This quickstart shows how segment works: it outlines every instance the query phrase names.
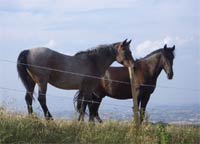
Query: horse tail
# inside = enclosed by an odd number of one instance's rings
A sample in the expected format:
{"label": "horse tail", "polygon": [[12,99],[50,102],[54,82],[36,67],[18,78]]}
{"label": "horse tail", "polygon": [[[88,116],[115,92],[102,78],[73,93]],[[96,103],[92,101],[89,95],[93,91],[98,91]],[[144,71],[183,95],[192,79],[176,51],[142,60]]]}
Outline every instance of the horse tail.
{"label": "horse tail", "polygon": [[[27,70],[28,68],[27,58],[29,54],[29,50],[25,50],[21,52],[18,57],[17,62],[17,68],[18,74],[23,84],[28,92],[29,92],[29,90],[32,84],[35,83],[29,74]],[[32,99],[34,99],[33,96]]]}
{"label": "horse tail", "polygon": [[81,109],[82,101],[81,102],[82,98],[82,94],[81,96],[80,91],[77,91],[74,97],[73,102],[75,110],[80,113]]}
{"label": "horse tail", "polygon": [[[81,111],[83,100],[83,96],[80,91],[81,90],[77,91],[74,97],[73,101],[75,110],[79,113],[81,113]],[[86,115],[89,115],[87,114],[89,113],[85,112]]]}

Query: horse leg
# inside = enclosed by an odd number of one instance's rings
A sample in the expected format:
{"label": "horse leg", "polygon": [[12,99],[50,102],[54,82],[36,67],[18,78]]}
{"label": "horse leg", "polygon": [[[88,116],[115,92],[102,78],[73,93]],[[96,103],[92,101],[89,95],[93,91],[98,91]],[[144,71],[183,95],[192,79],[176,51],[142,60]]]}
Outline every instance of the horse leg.
{"label": "horse leg", "polygon": [[25,100],[27,105],[28,113],[30,116],[33,112],[32,105],[33,96],[33,93],[35,85],[35,82],[34,81],[30,79],[29,83],[27,83],[26,88]]}
{"label": "horse leg", "polygon": [[101,123],[103,122],[99,115],[98,111],[99,109],[100,103],[101,105],[102,98],[98,97],[99,98],[95,97],[97,99],[93,99],[98,103],[94,103],[93,106],[93,108],[92,108],[94,112],[94,115],[98,122]]}
{"label": "horse leg", "polygon": [[89,122],[94,122],[94,116],[95,118],[94,114],[94,110],[93,109],[94,103],[88,103],[89,113]]}
{"label": "horse leg", "polygon": [[82,94],[80,92],[80,96],[81,95],[83,96],[82,97],[78,99],[78,104],[80,104],[81,105],[79,111],[80,114],[79,115],[78,121],[84,121],[84,118],[87,104],[84,100],[83,92]]}
{"label": "horse leg", "polygon": [[83,108],[83,112],[82,110],[83,116],[85,114],[85,110],[87,105],[88,105],[89,111],[89,122],[94,122],[94,113],[92,109],[93,102],[92,104],[91,100],[92,102],[92,92],[88,91],[87,92],[85,95],[83,95],[85,101],[84,101],[82,106]]}
{"label": "horse leg", "polygon": [[39,94],[38,101],[39,101],[44,113],[45,119],[48,120],[52,120],[53,119],[51,114],[50,113],[46,104],[46,95],[47,87],[47,83],[42,83],[44,84],[39,84]]}
{"label": "horse leg", "polygon": [[85,113],[87,105],[88,104],[85,100],[84,95],[85,94],[81,89],[78,97],[78,100],[77,107],[79,107],[78,110],[79,108],[79,112],[80,114],[78,120],[79,121],[84,121]]}
{"label": "horse leg", "polygon": [[95,117],[99,123],[103,123],[103,121],[100,117],[98,111],[100,104],[99,102],[99,104],[95,104],[95,108],[96,106],[95,111],[95,115],[94,113]]}
{"label": "horse leg", "polygon": [[[85,112],[86,107],[88,104],[89,110],[91,110],[90,107],[92,107],[92,103],[91,103],[93,96],[94,95],[92,95],[99,81],[100,80],[96,80],[89,78],[89,79],[87,78],[83,80],[83,85],[82,83],[83,87],[81,88],[83,99],[84,97],[84,100],[82,104],[82,111],[81,109],[82,119],[83,119]],[[90,121],[94,121],[94,119],[93,115],[90,115],[89,120]],[[89,114],[93,114],[92,112]]]}
{"label": "horse leg", "polygon": [[150,95],[144,95],[142,98],[141,103],[140,116],[140,122],[142,123],[144,119],[145,115],[146,107],[150,97]]}
{"label": "horse leg", "polygon": [[33,112],[32,105],[33,95],[33,91],[27,91],[25,97],[26,103],[27,105],[28,113],[30,116]]}
{"label": "horse leg", "polygon": [[101,94],[97,94],[97,92],[93,92],[92,96],[93,102],[92,103],[88,105],[90,114],[90,118],[89,119],[90,121],[94,121],[94,118],[96,118],[99,123],[102,123],[102,121],[98,113],[98,111],[100,104],[102,100],[102,97],[105,97],[100,95]]}

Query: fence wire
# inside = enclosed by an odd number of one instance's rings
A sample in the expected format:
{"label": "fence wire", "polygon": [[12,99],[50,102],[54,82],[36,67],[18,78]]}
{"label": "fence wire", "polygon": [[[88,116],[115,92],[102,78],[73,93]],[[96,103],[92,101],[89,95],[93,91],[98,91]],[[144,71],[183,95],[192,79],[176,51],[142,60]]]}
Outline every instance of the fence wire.
{"label": "fence wire", "polygon": [[[1,59],[0,57],[0,61],[3,62],[5,62],[10,63],[23,65],[32,67],[45,70],[49,70],[58,72],[70,74],[84,77],[92,78],[96,79],[109,81],[112,82],[119,83],[123,84],[130,85],[130,82],[121,81],[117,80],[108,79],[101,77],[100,77],[89,75],[73,72],[61,70],[59,69],[55,69],[41,66],[29,64],[21,63],[17,63],[17,62],[5,59]],[[172,89],[187,90],[193,91],[200,92],[200,89],[191,88],[185,87],[186,88],[180,87],[167,86],[161,85],[155,85],[145,84],[141,84],[141,86],[148,87],[152,87],[167,88]]]}

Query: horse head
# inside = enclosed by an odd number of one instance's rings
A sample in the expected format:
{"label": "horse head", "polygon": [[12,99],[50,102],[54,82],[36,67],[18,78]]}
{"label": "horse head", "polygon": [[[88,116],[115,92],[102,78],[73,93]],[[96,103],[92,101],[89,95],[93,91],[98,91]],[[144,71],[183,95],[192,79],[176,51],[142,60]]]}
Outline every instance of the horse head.
{"label": "horse head", "polygon": [[163,68],[165,72],[167,75],[168,79],[172,79],[173,77],[173,65],[174,55],[175,45],[172,47],[167,47],[167,44],[165,44],[163,49],[162,52],[162,60]]}
{"label": "horse head", "polygon": [[134,65],[134,60],[132,56],[131,50],[130,49],[130,45],[131,41],[130,39],[127,43],[127,39],[125,40],[124,41],[119,43],[116,45],[117,53],[116,59],[117,61],[118,62],[126,67],[133,67]]}

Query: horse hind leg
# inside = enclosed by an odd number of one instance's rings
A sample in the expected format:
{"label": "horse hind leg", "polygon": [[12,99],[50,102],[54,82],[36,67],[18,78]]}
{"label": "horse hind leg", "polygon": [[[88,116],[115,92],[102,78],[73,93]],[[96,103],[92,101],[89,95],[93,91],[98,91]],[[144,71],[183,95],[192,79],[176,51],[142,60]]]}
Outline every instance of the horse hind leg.
{"label": "horse hind leg", "polygon": [[95,121],[92,119],[96,118],[96,120],[100,123],[102,123],[103,122],[99,115],[98,111],[99,109],[100,104],[102,100],[102,98],[98,97],[97,98],[94,94],[93,97],[94,102],[90,105],[89,104],[90,117],[91,121]]}
{"label": "horse hind leg", "polygon": [[29,82],[28,84],[27,82],[26,89],[25,100],[27,105],[28,113],[30,116],[33,112],[32,105],[33,95],[35,84],[35,82],[34,81],[30,79]]}
{"label": "horse hind leg", "polygon": [[43,84],[38,84],[39,88],[39,93],[38,100],[43,110],[44,114],[46,120],[53,120],[51,113],[50,113],[46,104],[46,95],[47,87],[47,83],[41,83]]}
{"label": "horse hind leg", "polygon": [[81,106],[79,110],[79,114],[80,112],[78,119],[78,121],[84,121],[85,113],[87,105],[87,104],[88,103],[84,102],[84,98],[82,97],[83,98],[79,99]]}
{"label": "horse hind leg", "polygon": [[[84,121],[85,112],[87,105],[89,107],[89,111],[91,106],[90,99],[89,100],[87,96],[88,94],[82,91],[80,94],[81,94],[82,98],[78,100],[81,100],[81,107],[79,113],[80,111],[80,114],[78,120],[79,121]],[[89,119],[90,123],[92,121],[94,121],[94,119],[93,115],[90,115],[94,113],[90,111],[89,114]]]}

